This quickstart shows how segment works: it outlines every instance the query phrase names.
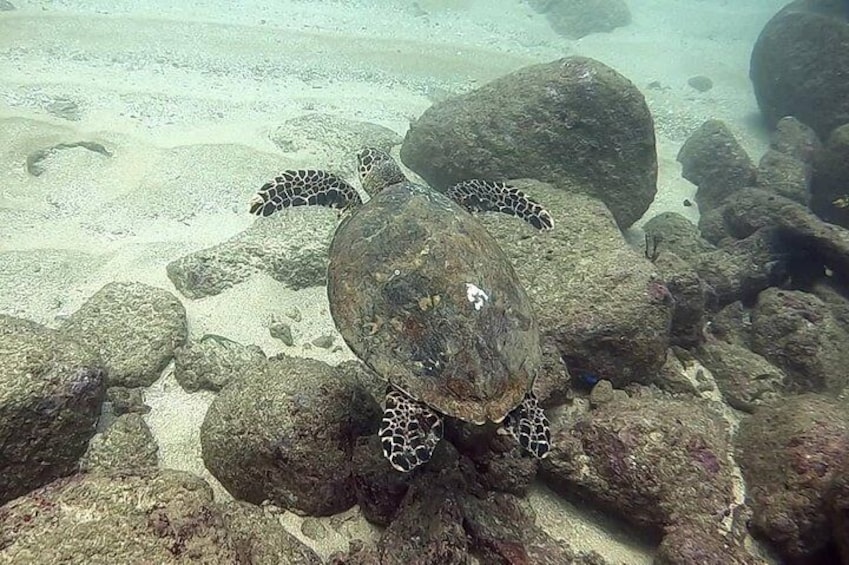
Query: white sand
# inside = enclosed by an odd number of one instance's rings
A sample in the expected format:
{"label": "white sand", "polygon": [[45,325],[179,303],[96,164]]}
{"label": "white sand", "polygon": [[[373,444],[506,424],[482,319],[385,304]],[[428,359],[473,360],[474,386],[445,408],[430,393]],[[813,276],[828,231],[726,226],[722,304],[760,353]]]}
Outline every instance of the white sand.
{"label": "white sand", "polygon": [[[0,253],[0,310],[54,325],[106,282],[134,279],[173,290],[163,266],[190,251],[216,244],[245,229],[252,221],[243,204],[263,179],[277,169],[324,165],[278,151],[267,134],[286,119],[317,112],[382,124],[403,135],[410,122],[444,92],[461,92],[522,66],[575,53],[595,57],[622,72],[643,91],[655,116],[660,167],[659,194],[647,217],[671,209],[696,220],[697,209],[681,204],[694,193],[674,159],[685,137],[707,118],[724,119],[757,160],[766,142],[748,79],[748,60],[755,37],[784,0],[644,0],[630,2],[634,20],[629,27],[571,42],[553,34],[545,19],[517,0],[364,0],[336,1],[256,0],[233,3],[211,1],[129,3],[104,0],[15,1],[18,11],[0,13]],[[334,333],[322,288],[292,292],[264,276],[214,297],[186,303],[193,338],[209,332],[262,346],[268,354],[285,351],[337,363],[350,355],[345,349],[326,350],[304,345],[317,336]],[[164,465],[202,472],[196,434],[211,394],[183,394],[168,374],[149,391],[149,423],[159,440]],[[532,498],[548,530],[582,548],[594,548],[615,561],[650,563],[646,547],[583,516],[581,512],[538,489]],[[81,148],[50,157],[45,174],[34,178],[25,171],[26,156],[34,150],[77,139],[100,142],[114,153],[110,159]],[[325,555],[333,548],[343,549],[345,537],[370,531],[354,513],[326,522],[333,535],[313,544]],[[267,335],[271,316],[283,315],[295,305],[303,320],[293,324],[296,346],[289,349]],[[701,74],[713,79],[714,89],[701,94],[687,85],[687,78]],[[283,520],[297,531],[299,521],[288,513]],[[231,175],[225,184],[213,182],[219,173]],[[661,89],[646,88],[657,80]]]}

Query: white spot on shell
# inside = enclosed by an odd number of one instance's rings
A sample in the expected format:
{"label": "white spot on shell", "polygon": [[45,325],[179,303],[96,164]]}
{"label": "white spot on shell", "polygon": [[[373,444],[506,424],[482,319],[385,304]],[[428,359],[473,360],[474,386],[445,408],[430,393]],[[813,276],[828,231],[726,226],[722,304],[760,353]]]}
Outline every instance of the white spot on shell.
{"label": "white spot on shell", "polygon": [[467,299],[474,305],[475,310],[479,310],[483,307],[485,302],[489,300],[488,294],[472,283],[466,283],[467,293]]}

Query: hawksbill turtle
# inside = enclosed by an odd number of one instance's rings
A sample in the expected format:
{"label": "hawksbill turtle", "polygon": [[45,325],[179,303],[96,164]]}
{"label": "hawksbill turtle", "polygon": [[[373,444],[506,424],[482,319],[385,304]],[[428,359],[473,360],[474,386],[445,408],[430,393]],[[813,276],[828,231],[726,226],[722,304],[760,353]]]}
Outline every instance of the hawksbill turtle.
{"label": "hawksbill turtle", "polygon": [[510,261],[495,240],[469,210],[496,210],[521,217],[537,229],[549,229],[553,223],[548,211],[519,191],[505,184],[479,180],[466,181],[451,188],[446,195],[408,180],[392,157],[380,150],[367,148],[356,154],[363,189],[372,196],[364,205],[354,187],[331,173],[315,170],[286,171],[262,187],[251,201],[250,212],[264,217],[289,206],[321,205],[348,210],[334,235],[330,248],[327,291],[333,321],[351,350],[387,384],[383,415],[379,432],[383,453],[395,469],[406,473],[429,460],[443,433],[443,415],[475,424],[501,423],[500,432],[510,434],[528,454],[541,459],[550,451],[549,423],[531,388],[542,361],[539,332],[530,301]]}

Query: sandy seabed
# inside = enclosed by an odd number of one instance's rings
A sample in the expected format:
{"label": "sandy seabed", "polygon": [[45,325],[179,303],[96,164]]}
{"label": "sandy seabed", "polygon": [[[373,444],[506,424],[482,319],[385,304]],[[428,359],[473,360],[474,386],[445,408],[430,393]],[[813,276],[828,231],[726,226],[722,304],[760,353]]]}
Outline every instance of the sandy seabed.
{"label": "sandy seabed", "polygon": [[[634,22],[625,28],[572,41],[554,34],[547,21],[520,0],[250,0],[237,3],[201,1],[136,3],[102,0],[16,1],[16,11],[0,12],[0,311],[55,326],[104,284],[113,281],[140,281],[177,292],[166,276],[165,264],[191,251],[217,244],[244,230],[253,221],[244,204],[265,179],[286,168],[323,167],[321,147],[282,152],[269,134],[285,120],[314,113],[377,123],[401,134],[438,97],[467,90],[523,66],[575,54],[596,58],[619,71],[643,91],[655,119],[659,166],[658,195],[645,220],[662,211],[675,211],[697,221],[697,208],[683,206],[695,188],[682,178],[675,157],[685,138],[709,117],[724,120],[755,160],[764,152],[768,136],[760,124],[748,76],[749,55],[759,31],[784,0],[643,0],[630,2]],[[335,333],[322,287],[293,291],[266,277],[259,276],[215,297],[184,301],[194,340],[209,332],[261,346],[269,356],[278,352],[315,357],[334,364],[351,357],[348,351],[308,347],[313,338]],[[199,428],[212,394],[185,394],[168,371],[147,392],[148,422],[159,443],[161,465],[196,472],[212,482],[219,496],[228,496],[203,467],[199,451]],[[604,519],[570,505],[539,487],[530,495],[542,525],[555,536],[567,539],[577,549],[595,549],[613,562],[651,563],[651,548]],[[302,536],[300,519],[286,512],[281,520],[323,556],[345,547],[349,537],[369,537],[371,530],[355,509],[326,521],[327,536],[319,542]],[[27,172],[27,154],[58,143],[81,140],[109,147],[111,158],[83,149],[55,154],[39,177]],[[303,320],[294,327],[296,346],[288,347],[268,335],[269,318],[295,308]],[[215,163],[225,168],[239,162],[244,183],[215,183]],[[686,82],[697,74],[712,78],[713,89],[699,93]],[[179,190],[155,190],[178,179]]]}

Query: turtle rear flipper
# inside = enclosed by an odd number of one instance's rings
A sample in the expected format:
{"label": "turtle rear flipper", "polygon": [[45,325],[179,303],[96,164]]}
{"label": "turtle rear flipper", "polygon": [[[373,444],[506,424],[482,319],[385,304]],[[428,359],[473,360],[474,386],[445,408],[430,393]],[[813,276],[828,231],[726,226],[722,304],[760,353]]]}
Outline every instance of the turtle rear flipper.
{"label": "turtle rear flipper", "polygon": [[430,460],[434,449],[442,437],[443,427],[442,418],[427,406],[414,400],[398,390],[391,389],[386,393],[384,413],[379,432],[383,453],[393,467],[399,471],[408,472]]}
{"label": "turtle rear flipper", "polygon": [[503,423],[504,430],[510,435],[515,438],[522,448],[533,456],[539,459],[545,458],[550,453],[551,442],[550,424],[543,410],[539,405],[536,397],[532,392],[528,392],[521,403],[508,414]]}
{"label": "turtle rear flipper", "polygon": [[319,205],[332,208],[347,209],[362,203],[360,196],[352,186],[342,179],[328,172],[317,170],[287,170],[262,186],[250,202],[250,213],[263,216],[268,216],[284,208],[306,205]]}
{"label": "turtle rear flipper", "polygon": [[553,220],[549,212],[538,203],[516,188],[501,182],[496,182],[478,179],[472,179],[458,183],[448,189],[447,195],[470,212],[491,211],[500,212],[519,217],[537,229],[545,230],[553,228]]}

